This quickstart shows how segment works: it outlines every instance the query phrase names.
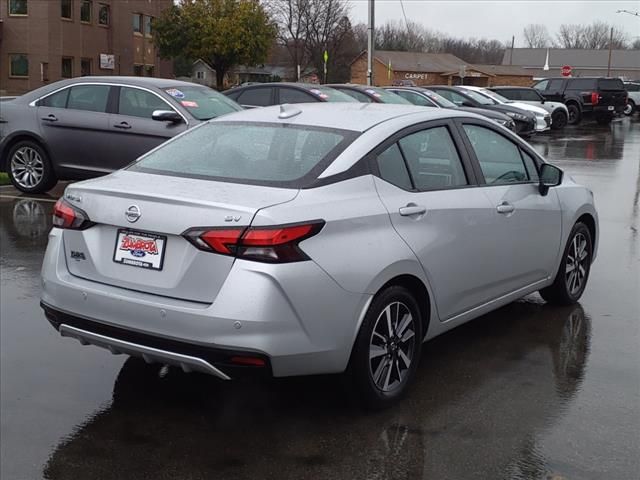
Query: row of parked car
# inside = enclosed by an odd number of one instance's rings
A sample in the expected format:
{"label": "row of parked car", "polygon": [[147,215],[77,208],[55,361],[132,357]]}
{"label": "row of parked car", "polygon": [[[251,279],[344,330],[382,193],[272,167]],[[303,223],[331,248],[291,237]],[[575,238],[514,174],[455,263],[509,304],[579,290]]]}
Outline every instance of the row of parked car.
{"label": "row of parked car", "polygon": [[601,123],[609,122],[615,114],[627,113],[632,114],[638,101],[630,100],[621,80],[604,78],[548,79],[538,82],[533,88],[515,87],[433,86],[425,87],[407,86],[375,87],[347,84],[322,85],[295,83],[254,84],[228,90],[222,94],[203,86],[169,79],[109,76],[105,77],[84,77],[60,81],[3,102],[0,117],[0,171],[7,172],[14,186],[23,192],[40,193],[50,190],[58,180],[84,179],[102,175],[123,167],[165,141],[204,121],[247,108],[314,102],[349,102],[411,104],[427,107],[455,109],[480,114],[524,137],[551,129],[560,129],[592,114]]}

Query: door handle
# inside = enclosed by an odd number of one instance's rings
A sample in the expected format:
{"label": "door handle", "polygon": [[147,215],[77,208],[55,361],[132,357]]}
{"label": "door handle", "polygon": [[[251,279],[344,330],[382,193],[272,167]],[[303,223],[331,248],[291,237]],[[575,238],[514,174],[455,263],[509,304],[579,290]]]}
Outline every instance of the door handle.
{"label": "door handle", "polygon": [[112,125],[116,128],[123,129],[130,129],[132,128],[131,125],[124,121],[117,124]]}
{"label": "door handle", "polygon": [[398,209],[401,216],[408,216],[424,214],[426,211],[426,207],[417,205],[413,203],[410,203],[405,206]]}
{"label": "door handle", "polygon": [[498,213],[503,214],[508,214],[514,212],[515,208],[513,205],[506,202],[503,202],[503,203],[497,206],[496,209]]}
{"label": "door handle", "polygon": [[55,115],[51,114],[50,114],[46,117],[45,117],[40,118],[44,121],[50,122],[54,122],[58,121],[58,119]]}

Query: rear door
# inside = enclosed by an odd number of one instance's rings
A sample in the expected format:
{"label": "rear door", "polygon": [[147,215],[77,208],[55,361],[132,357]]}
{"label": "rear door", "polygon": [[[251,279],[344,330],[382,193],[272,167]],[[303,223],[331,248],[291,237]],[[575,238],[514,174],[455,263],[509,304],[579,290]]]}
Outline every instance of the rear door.
{"label": "rear door", "polygon": [[443,321],[451,318],[502,294],[509,287],[505,285],[510,267],[505,264],[502,251],[495,247],[495,238],[501,235],[499,229],[501,222],[487,196],[475,184],[475,177],[453,122],[433,122],[404,131],[380,147],[375,153],[372,168],[377,171],[376,188],[396,230],[414,252],[421,263],[433,288],[438,311]]}
{"label": "rear door", "polygon": [[117,169],[125,166],[140,156],[188,128],[185,120],[180,123],[162,122],[153,120],[152,115],[155,110],[177,110],[158,94],[145,89],[131,86],[116,87],[116,112],[109,116],[109,126],[110,136],[113,141],[113,151],[112,168]]}
{"label": "rear door", "polygon": [[479,167],[478,176],[482,185],[477,189],[489,200],[492,210],[491,214],[496,228],[491,248],[499,253],[503,267],[501,280],[505,294],[554,276],[561,237],[561,210],[556,191],[552,188],[545,197],[540,194],[538,188],[538,165],[534,155],[529,148],[489,125],[471,120],[465,120],[460,123],[468,149],[475,158],[474,164]]}
{"label": "rear door", "polygon": [[89,84],[82,84],[69,87],[46,97],[39,101],[37,114],[40,122],[40,130],[55,163],[59,167],[81,173],[81,172],[106,173],[111,170],[113,144],[109,136],[109,116],[108,109],[111,99],[112,89],[109,85]]}

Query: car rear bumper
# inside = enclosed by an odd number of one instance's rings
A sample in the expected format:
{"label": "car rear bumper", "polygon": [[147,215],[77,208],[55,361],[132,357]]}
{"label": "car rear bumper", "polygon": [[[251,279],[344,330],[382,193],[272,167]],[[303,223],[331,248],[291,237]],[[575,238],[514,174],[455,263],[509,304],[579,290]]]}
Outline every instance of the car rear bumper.
{"label": "car rear bumper", "polygon": [[112,347],[117,352],[136,355],[200,371],[210,368],[185,356],[203,360],[224,374],[229,358],[237,355],[263,358],[274,376],[300,375],[341,372],[345,370],[359,323],[370,299],[370,295],[351,293],[343,289],[312,261],[275,265],[237,260],[214,302],[210,304],[192,302],[139,292],[81,279],[69,274],[64,253],[62,231],[54,228],[50,235],[42,272],[42,303],[48,318],[60,332],[60,325],[68,325],[61,333],[106,348]]}
{"label": "car rear bumper", "polygon": [[610,116],[623,114],[626,104],[618,104],[614,105],[598,105],[593,107],[592,113],[596,116],[605,116],[610,115]]}

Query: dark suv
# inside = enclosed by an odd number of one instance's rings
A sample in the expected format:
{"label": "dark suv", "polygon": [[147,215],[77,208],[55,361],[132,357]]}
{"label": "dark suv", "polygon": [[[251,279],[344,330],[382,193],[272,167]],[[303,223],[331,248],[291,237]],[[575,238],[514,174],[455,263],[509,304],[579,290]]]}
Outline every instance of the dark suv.
{"label": "dark suv", "polygon": [[578,124],[583,117],[593,116],[599,124],[609,124],[616,114],[623,114],[627,101],[627,93],[623,83],[620,79],[603,77],[591,77],[571,78],[559,77],[557,78],[547,78],[536,83],[533,87],[541,93],[547,100],[563,102],[567,107],[569,112],[569,124]]}

